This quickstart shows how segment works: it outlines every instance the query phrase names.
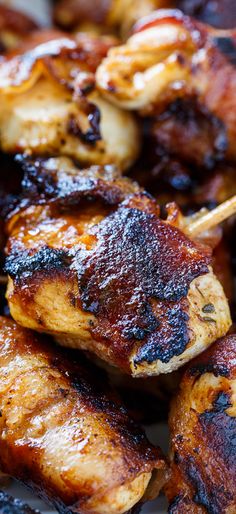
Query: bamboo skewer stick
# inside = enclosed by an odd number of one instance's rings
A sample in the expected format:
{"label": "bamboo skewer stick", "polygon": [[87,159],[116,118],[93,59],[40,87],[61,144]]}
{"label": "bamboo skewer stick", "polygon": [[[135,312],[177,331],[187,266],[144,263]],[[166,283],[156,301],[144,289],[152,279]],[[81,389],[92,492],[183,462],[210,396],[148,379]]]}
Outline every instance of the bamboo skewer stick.
{"label": "bamboo skewer stick", "polygon": [[189,224],[187,228],[187,232],[190,237],[195,237],[206,231],[211,229],[218,225],[222,222],[236,213],[236,195],[218,206],[214,209],[200,217],[196,220]]}

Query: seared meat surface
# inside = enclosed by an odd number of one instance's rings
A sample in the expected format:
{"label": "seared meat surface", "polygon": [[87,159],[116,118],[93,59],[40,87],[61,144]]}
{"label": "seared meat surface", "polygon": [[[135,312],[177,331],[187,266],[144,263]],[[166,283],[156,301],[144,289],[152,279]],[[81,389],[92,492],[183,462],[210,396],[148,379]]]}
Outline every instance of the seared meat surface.
{"label": "seared meat surface", "polygon": [[170,501],[169,513],[174,514],[184,513],[199,514],[203,513],[226,514],[232,514],[236,509],[236,494],[235,485],[236,463],[236,449],[235,445],[236,431],[236,338],[235,334],[218,340],[212,347],[190,363],[180,384],[180,390],[173,402],[170,414],[171,446],[171,476],[165,491]]}
{"label": "seared meat surface", "polygon": [[[12,316],[23,326],[51,333],[62,344],[91,351],[104,360],[133,375],[152,375],[172,371],[203,350],[217,338],[227,332],[231,323],[228,304],[221,285],[211,269],[211,251],[208,247],[189,239],[184,232],[185,221],[174,204],[167,208],[168,219],[162,220],[157,202],[128,179],[118,177],[111,167],[100,169],[94,168],[81,172],[75,167],[67,171],[68,161],[52,160],[30,163],[25,179],[26,197],[9,218],[7,228],[8,235],[6,269],[10,277],[7,295]],[[214,307],[211,316],[204,314],[205,305],[211,303]]]}
{"label": "seared meat surface", "polygon": [[1,101],[0,124],[0,145],[5,152],[29,152],[38,155],[69,155],[83,162],[99,164],[114,163],[125,168],[133,162],[139,153],[139,136],[137,124],[132,115],[106,102],[100,95],[95,86],[94,74],[99,63],[116,40],[110,37],[99,37],[86,34],[79,34],[73,37],[57,30],[44,30],[28,36],[16,50],[5,54],[0,63],[0,95]]}
{"label": "seared meat surface", "polygon": [[54,348],[47,339],[40,338],[7,318],[0,318],[0,408],[1,412],[0,425],[0,468],[25,483],[43,498],[51,502],[61,513],[70,512],[81,514],[123,514],[144,498],[155,496],[162,485],[165,477],[166,465],[161,453],[148,442],[143,432],[132,422],[111,391],[104,376],[99,376],[99,371],[90,368],[77,353],[76,360],[68,360],[64,353]]}
{"label": "seared meat surface", "polygon": [[[112,48],[96,71],[97,84],[101,93],[115,105],[131,110],[137,110],[140,114],[154,118],[152,129],[157,140],[157,144],[162,145],[165,151],[185,160],[212,168],[215,163],[224,159],[235,161],[235,122],[236,102],[235,91],[236,79],[235,56],[235,31],[216,30],[185,15],[180,11],[166,10],[159,10],[137,23],[134,33],[124,45]],[[225,47],[225,42],[231,48],[231,52]]]}

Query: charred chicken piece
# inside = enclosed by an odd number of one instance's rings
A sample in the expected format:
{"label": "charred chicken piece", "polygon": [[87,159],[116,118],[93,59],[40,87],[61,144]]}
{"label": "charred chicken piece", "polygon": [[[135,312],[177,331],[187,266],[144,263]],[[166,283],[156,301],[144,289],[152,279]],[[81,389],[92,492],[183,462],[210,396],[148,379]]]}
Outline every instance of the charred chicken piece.
{"label": "charred chicken piece", "polygon": [[27,151],[31,153],[57,155],[63,154],[72,156],[82,162],[101,164],[110,163],[118,164],[122,168],[129,166],[135,159],[139,151],[139,143],[138,128],[132,115],[113,106],[101,97],[95,86],[94,74],[98,65],[106,54],[109,47],[115,43],[115,38],[78,34],[75,38],[54,30],[37,32],[25,39],[15,52],[9,52],[0,61],[0,96],[1,100],[0,127],[1,148],[5,151],[14,153]]}
{"label": "charred chicken piece", "polygon": [[[212,347],[190,363],[180,384],[180,390],[173,403],[170,415],[171,445],[171,476],[166,488],[167,497],[170,501],[169,513],[174,514],[186,513],[197,514],[205,513],[224,514],[234,513],[236,509],[236,494],[235,485],[236,463],[235,445],[236,433],[236,334],[218,340]],[[209,304],[208,311],[212,310]]]}
{"label": "charred chicken piece", "polygon": [[[232,61],[232,55],[235,57],[235,31],[220,31],[204,25],[176,10],[159,10],[142,20],[136,25],[135,32],[124,45],[110,49],[107,56],[98,68],[96,74],[98,86],[103,95],[115,105],[131,110],[138,110],[140,114],[151,117],[157,116],[153,129],[159,143],[163,144],[166,151],[172,152],[176,150],[179,157],[189,160],[212,167],[214,162],[225,158],[235,161],[236,157],[235,147],[236,105],[235,87],[236,83],[236,69]],[[223,48],[226,41],[230,47],[233,55]],[[199,150],[196,158],[196,144],[198,140]]]}
{"label": "charred chicken piece", "polygon": [[4,52],[8,49],[16,48],[20,41],[31,32],[37,29],[37,24],[26,15],[22,13],[12,9],[4,5],[0,5],[0,53]]}
{"label": "charred chicken piece", "polygon": [[38,510],[36,511],[32,509],[27,505],[20,500],[14,498],[9,495],[5,492],[0,491],[0,514],[41,514]]}
{"label": "charred chicken piece", "polygon": [[90,368],[76,356],[76,361],[68,360],[64,353],[51,347],[49,341],[40,339],[31,332],[21,328],[14,322],[6,318],[0,318],[0,365],[1,369],[0,390],[0,465],[2,470],[7,472],[26,484],[42,497],[48,500],[61,512],[70,512],[84,514],[121,514],[127,512],[138,502],[157,494],[164,481],[166,470],[166,465],[161,453],[149,443],[141,429],[130,420],[124,408],[118,403],[105,380],[100,377],[95,378],[99,372]]}
{"label": "charred chicken piece", "polygon": [[[221,285],[212,271],[210,249],[206,246],[189,239],[185,233],[185,221],[174,204],[167,207],[167,220],[160,219],[160,210],[154,198],[139,189],[136,184],[116,174],[112,168],[93,168],[81,172],[64,162],[55,159],[30,163],[25,180],[25,198],[8,220],[7,230],[8,234],[6,269],[10,277],[7,296],[12,317],[22,325],[39,331],[51,333],[61,344],[88,350],[109,363],[134,376],[145,376],[166,373],[178,368],[228,331],[231,323],[228,304]],[[211,303],[215,306],[211,315],[205,314],[205,306]]]}

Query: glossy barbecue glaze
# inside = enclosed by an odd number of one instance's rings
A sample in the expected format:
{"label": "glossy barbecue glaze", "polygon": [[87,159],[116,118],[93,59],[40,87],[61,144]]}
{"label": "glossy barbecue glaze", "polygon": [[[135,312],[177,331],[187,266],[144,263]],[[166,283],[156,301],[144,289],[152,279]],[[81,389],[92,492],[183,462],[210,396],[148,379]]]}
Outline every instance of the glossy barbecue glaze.
{"label": "glossy barbecue glaze", "polygon": [[98,87],[103,95],[116,105],[132,110],[138,110],[142,115],[159,116],[154,124],[154,132],[167,151],[171,152],[175,148],[192,162],[196,160],[195,156],[197,139],[200,147],[198,160],[207,165],[212,161],[227,158],[235,160],[235,118],[236,102],[235,89],[236,83],[235,52],[235,31],[219,31],[202,24],[178,11],[170,10],[159,10],[137,23],[134,33],[123,46],[112,48],[99,67],[96,74]]}
{"label": "glossy barbecue glaze", "polygon": [[[20,324],[41,331],[52,333],[61,344],[86,349],[95,353],[101,358],[133,375],[148,375],[168,372],[179,367],[214,341],[218,336],[226,333],[231,323],[227,301],[220,284],[212,272],[210,249],[190,240],[178,226],[185,224],[176,206],[169,206],[167,220],[161,220],[157,202],[127,179],[118,178],[110,167],[104,170],[95,168],[81,173],[76,167],[67,172],[68,162],[52,160],[45,163],[36,161],[36,166],[31,164],[25,179],[26,198],[9,219],[6,269],[9,275],[8,299],[12,315]],[[204,308],[209,302],[214,306],[211,316],[205,315]],[[32,190],[32,200],[27,197]]]}
{"label": "glossy barbecue glaze", "polygon": [[129,166],[139,153],[139,137],[136,123],[132,116],[111,105],[102,99],[95,86],[94,74],[97,67],[111,46],[117,43],[113,37],[97,37],[86,34],[78,34],[75,38],[55,30],[49,30],[34,33],[23,42],[16,51],[7,53],[0,63],[0,97],[2,106],[0,116],[0,143],[3,150],[9,152],[21,152],[26,151],[38,154],[57,155],[62,153],[76,158],[83,162],[100,164],[109,163],[117,163],[123,168]]}
{"label": "glossy barbecue glaze", "polygon": [[235,485],[236,463],[236,448],[235,444],[236,434],[236,335],[231,335],[217,341],[212,347],[190,363],[180,384],[180,390],[173,403],[170,415],[171,445],[171,477],[166,489],[167,495],[170,502],[169,513],[174,514],[184,513],[199,514],[207,512],[217,514],[233,514],[236,509],[236,494]]}
{"label": "glossy barbecue glaze", "polygon": [[[7,318],[0,318],[0,365],[1,369],[0,386],[0,468],[19,479],[38,493],[41,497],[49,500],[61,513],[70,512],[85,514],[121,514],[132,508],[145,494],[147,498],[156,494],[163,483],[166,469],[165,463],[160,452],[149,444],[143,433],[129,418],[126,412],[118,403],[109,389],[105,377],[99,376],[99,371],[92,369],[77,355],[76,361],[69,361],[63,353],[50,346],[50,341],[40,339],[31,332],[21,328]],[[148,493],[149,483],[153,473],[153,480]]]}

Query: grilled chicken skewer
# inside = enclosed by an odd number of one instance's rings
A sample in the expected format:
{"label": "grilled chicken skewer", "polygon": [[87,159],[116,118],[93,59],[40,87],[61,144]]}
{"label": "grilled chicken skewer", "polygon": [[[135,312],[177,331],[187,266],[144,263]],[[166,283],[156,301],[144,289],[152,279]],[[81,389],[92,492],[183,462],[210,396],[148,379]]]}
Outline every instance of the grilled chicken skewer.
{"label": "grilled chicken skewer", "polygon": [[[157,132],[163,137],[161,128],[163,122],[168,138],[177,138],[174,144],[180,147],[181,131],[175,131],[173,126],[170,132],[171,119],[166,121],[164,115],[169,112],[170,106],[176,102],[184,102],[184,107],[179,109],[181,121],[177,121],[186,133],[188,143],[191,147],[191,115],[186,129],[184,128],[183,115],[187,118],[191,102],[195,102],[200,112],[205,140],[201,141],[201,131],[197,137],[194,129],[192,137],[195,142],[192,149],[196,151],[196,143],[200,141],[200,152],[203,152],[202,162],[209,160],[216,152],[221,160],[225,158],[235,161],[236,157],[235,148],[235,126],[236,98],[235,93],[236,71],[234,66],[220,49],[225,42],[235,50],[235,31],[216,30],[184,15],[181,11],[159,10],[137,23],[134,34],[129,38],[126,44],[110,49],[107,56],[98,68],[96,74],[98,87],[105,98],[114,104],[129,110],[137,110],[140,114],[151,117],[162,114],[162,121]],[[183,148],[186,142],[183,137]]]}
{"label": "grilled chicken skewer", "polygon": [[148,443],[143,432],[130,420],[125,410],[117,402],[105,381],[96,379],[93,370],[89,370],[86,363],[69,361],[62,352],[51,347],[49,341],[40,339],[31,332],[21,328],[14,322],[6,318],[0,318],[0,366],[1,370],[0,387],[0,466],[3,471],[9,473],[36,491],[42,498],[46,498],[61,512],[69,511],[81,514],[121,514],[127,512],[138,502],[156,495],[165,480],[166,465],[160,451]]}
{"label": "grilled chicken skewer", "polygon": [[36,511],[32,509],[27,505],[21,501],[12,497],[6,493],[0,491],[0,514],[41,514],[38,510]]}
{"label": "grilled chicken skewer", "polygon": [[166,488],[167,497],[170,501],[169,514],[185,513],[198,514],[209,512],[228,514],[235,512],[236,506],[235,476],[236,470],[235,450],[236,428],[236,334],[233,334],[219,340],[209,349],[189,364],[180,385],[180,390],[173,402],[170,414],[171,446],[171,477]]}
{"label": "grilled chicken skewer", "polygon": [[84,163],[104,164],[112,162],[124,168],[132,164],[139,152],[139,135],[137,125],[132,114],[113,106],[103,99],[96,88],[94,75],[96,68],[111,46],[117,41],[110,37],[97,37],[86,34],[79,34],[75,37],[53,30],[36,32],[26,38],[16,51],[5,54],[0,63],[0,97],[1,101],[0,124],[1,147],[4,151],[13,153],[27,151],[31,153],[53,155],[69,155]]}
{"label": "grilled chicken skewer", "polygon": [[81,171],[68,160],[51,159],[46,161],[29,162],[25,179],[25,198],[8,220],[7,229],[8,234],[6,270],[10,276],[7,295],[11,313],[14,319],[24,326],[52,334],[60,344],[82,349],[92,352],[105,361],[134,376],[156,375],[177,369],[227,332],[231,324],[228,303],[220,283],[212,271],[210,248],[190,239],[185,233],[190,225],[174,204],[167,207],[167,220],[162,220],[157,202],[144,192],[134,183],[116,173],[111,167],[103,168],[96,167]]}
{"label": "grilled chicken skewer", "polygon": [[211,211],[207,213],[202,216],[198,216],[198,219],[190,224],[187,230],[189,236],[194,238],[203,232],[208,231],[215,227],[230,217],[236,214],[236,195],[221,204]]}

